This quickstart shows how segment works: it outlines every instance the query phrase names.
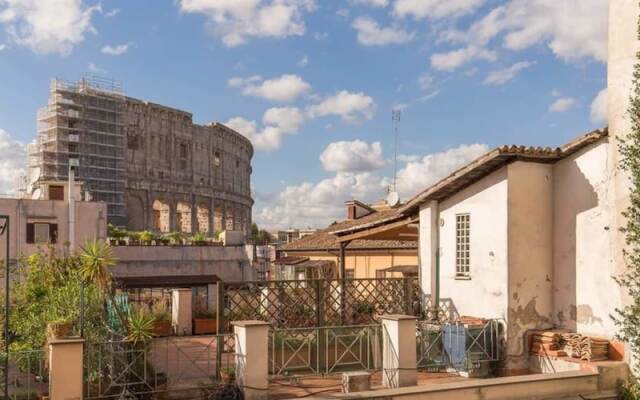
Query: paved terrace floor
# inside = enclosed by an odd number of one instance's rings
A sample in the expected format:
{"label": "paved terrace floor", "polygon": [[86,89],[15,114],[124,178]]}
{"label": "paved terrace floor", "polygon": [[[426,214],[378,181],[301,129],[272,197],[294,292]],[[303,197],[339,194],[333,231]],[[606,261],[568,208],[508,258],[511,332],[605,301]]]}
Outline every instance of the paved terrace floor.
{"label": "paved terrace floor", "polygon": [[[275,400],[289,399],[310,396],[316,394],[329,394],[333,393],[337,394],[341,393],[342,378],[341,374],[336,374],[323,377],[317,376],[302,377],[292,381],[289,379],[281,379],[270,382],[269,390],[269,400]],[[434,373],[420,372],[418,375],[418,385],[439,384],[460,381],[469,381],[470,379],[462,377],[456,374],[446,373]],[[381,372],[377,372],[372,377],[372,389],[382,389],[382,376]]]}

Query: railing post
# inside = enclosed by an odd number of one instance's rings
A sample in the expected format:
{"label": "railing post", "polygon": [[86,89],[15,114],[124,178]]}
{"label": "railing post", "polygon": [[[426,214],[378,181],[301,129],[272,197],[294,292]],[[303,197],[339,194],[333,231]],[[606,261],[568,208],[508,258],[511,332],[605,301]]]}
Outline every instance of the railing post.
{"label": "railing post", "polygon": [[248,321],[233,321],[236,351],[236,381],[238,385],[243,391],[245,400],[266,400],[268,397],[268,341],[269,323],[263,321],[252,320]]}
{"label": "railing post", "polygon": [[83,391],[84,339],[62,339],[49,342],[49,395],[51,399],[83,399]]}
{"label": "railing post", "polygon": [[404,315],[384,315],[381,317],[383,333],[383,385],[388,388],[393,388],[417,385],[416,322],[416,317]]}
{"label": "railing post", "polygon": [[216,321],[217,327],[216,331],[217,335],[216,344],[216,360],[215,373],[216,377],[220,377],[220,371],[222,363],[222,357],[224,350],[224,337],[221,335],[226,332],[226,324],[224,312],[225,282],[221,281],[218,281],[216,286]]}
{"label": "railing post", "polygon": [[315,341],[317,348],[316,347],[317,363],[317,371],[323,370],[326,366],[326,338],[323,331],[319,329],[325,325],[325,284],[325,280],[316,280],[316,301],[317,299],[316,308],[317,308],[316,313],[317,320],[316,321],[316,332],[317,336]]}
{"label": "railing post", "polygon": [[414,278],[403,278],[404,306],[404,311],[406,315],[414,315],[413,305],[412,280]]}

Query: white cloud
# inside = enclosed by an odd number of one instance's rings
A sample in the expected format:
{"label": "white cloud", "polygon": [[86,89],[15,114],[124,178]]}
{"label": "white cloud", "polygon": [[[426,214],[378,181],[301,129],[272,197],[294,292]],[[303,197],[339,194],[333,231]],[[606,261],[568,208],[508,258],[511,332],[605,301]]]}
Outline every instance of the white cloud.
{"label": "white cloud", "polygon": [[316,6],[313,0],[197,0],[179,0],[179,4],[182,11],[188,13],[196,13],[205,15],[207,19],[207,25],[214,35],[221,37],[224,44],[229,47],[241,45],[251,38],[262,38],[266,37],[283,38],[290,36],[301,36],[307,31],[303,19],[304,13],[314,11]]}
{"label": "white cloud", "polygon": [[333,115],[339,116],[344,120],[348,122],[354,122],[363,119],[371,119],[376,109],[376,105],[373,99],[361,92],[357,93],[350,92],[343,90],[336,94],[327,98],[321,102],[308,108],[308,115],[312,118]]}
{"label": "white cloud", "polygon": [[247,120],[241,117],[236,117],[228,120],[225,124],[251,140],[256,150],[263,151],[269,151],[277,149],[281,146],[282,139],[285,135],[297,133],[299,129],[304,121],[304,117],[301,111],[295,107],[281,107],[279,108],[270,108],[264,113],[262,121],[263,125],[262,130],[258,131],[256,122]]}
{"label": "white cloud", "polygon": [[106,12],[105,12],[104,16],[109,18],[113,17],[119,14],[120,13],[120,9],[116,8],[110,11]]}
{"label": "white cloud", "polygon": [[418,83],[421,89],[425,90],[430,89],[434,81],[434,78],[430,75],[425,73],[418,78]]}
{"label": "white cloud", "polygon": [[389,0],[348,0],[349,3],[354,4],[369,6],[378,7],[385,7],[389,4]]}
{"label": "white cloud", "polygon": [[297,63],[297,66],[302,67],[304,67],[308,65],[310,61],[309,60],[308,56],[304,55]]}
{"label": "white cloud", "polygon": [[452,71],[463,65],[477,59],[481,59],[490,61],[494,61],[497,57],[496,53],[481,47],[469,46],[468,47],[455,50],[444,53],[437,53],[432,55],[430,60],[433,67],[438,70],[445,71]]}
{"label": "white cloud", "polygon": [[523,62],[518,62],[507,68],[495,70],[491,71],[488,75],[484,81],[484,84],[491,85],[502,85],[512,80],[522,71],[534,65],[536,62],[522,61]]}
{"label": "white cloud", "polygon": [[386,163],[383,156],[382,147],[380,142],[368,143],[361,140],[355,140],[353,141],[342,141],[330,143],[320,155],[320,159],[325,170],[336,172],[369,172],[384,167]]}
{"label": "white cloud", "polygon": [[104,54],[114,56],[119,56],[124,54],[128,51],[130,46],[131,46],[131,43],[125,43],[127,44],[111,45],[107,45],[101,48],[101,52]]}
{"label": "white cloud", "polygon": [[569,110],[575,106],[577,102],[575,98],[569,97],[564,97],[558,99],[552,103],[549,107],[549,111],[557,113],[565,112]]}
{"label": "white cloud", "polygon": [[366,17],[359,17],[353,21],[352,26],[357,32],[357,38],[359,43],[366,46],[383,46],[391,44],[400,44],[408,42],[412,40],[414,36],[414,33],[407,32],[406,30],[396,27],[382,27],[373,19]]}
{"label": "white cloud", "polygon": [[101,75],[107,74],[108,71],[92,62],[89,62],[87,67],[90,72],[98,74],[103,74]]}
{"label": "white cloud", "polygon": [[464,47],[445,54],[459,56],[456,65],[457,67],[477,59],[470,49],[475,49],[475,55],[482,54],[482,51],[492,51],[487,48],[497,42],[505,49],[512,51],[521,51],[544,42],[558,58],[568,62],[584,59],[593,59],[605,63],[607,56],[608,20],[608,0],[509,0],[504,4],[494,8],[483,17],[477,20],[465,31],[449,30],[442,33],[439,40],[452,43],[463,43]]}
{"label": "white cloud", "polygon": [[25,145],[19,141],[15,140],[9,133],[0,128],[0,193],[5,194],[13,194],[16,188],[18,178],[25,174],[26,158],[26,152]]}
{"label": "white cloud", "polygon": [[337,9],[336,14],[339,16],[345,19],[348,19],[350,15],[350,10],[345,8],[343,8],[338,10]]}
{"label": "white cloud", "polygon": [[488,146],[484,144],[471,144],[469,145],[463,145],[441,152],[423,156],[420,160],[408,162],[403,168],[398,171],[397,178],[397,188],[402,198],[407,199],[429,186],[435,183],[457,169],[467,164],[488,151]]}
{"label": "white cloud", "polygon": [[76,44],[83,42],[87,33],[95,33],[91,20],[93,13],[101,10],[100,5],[88,6],[84,4],[82,0],[0,0],[0,23],[4,24],[9,38],[12,42],[29,48],[36,53],[45,54],[57,53],[61,55],[68,55]]}
{"label": "white cloud", "polygon": [[0,52],[6,49],[7,48],[6,44],[0,44]]}
{"label": "white cloud", "polygon": [[322,41],[320,40],[325,40],[329,37],[329,33],[327,32],[315,32],[313,36],[315,40]]}
{"label": "white cloud", "polygon": [[427,18],[440,18],[455,17],[472,13],[486,1],[484,0],[396,0],[394,4],[394,15],[401,17],[410,16],[416,19]]}
{"label": "white cloud", "polygon": [[[355,198],[369,203],[385,198],[391,178],[371,172],[356,172],[338,171],[335,175],[315,183],[309,182],[286,186],[275,199],[271,199],[265,204],[256,204],[254,217],[258,224],[270,228],[285,228],[297,226],[325,227],[331,222],[345,218],[344,201]],[[402,199],[405,200],[487,151],[487,145],[465,145],[440,153],[426,155],[421,158],[414,156],[407,157],[409,161],[398,173],[398,187]]]}
{"label": "white cloud", "polygon": [[595,124],[606,125],[608,122],[608,106],[607,87],[599,92],[591,104],[591,109],[590,113],[591,121]]}
{"label": "white cloud", "polygon": [[245,95],[262,98],[273,101],[286,102],[292,101],[311,90],[311,85],[306,82],[299,76],[290,74],[285,74],[279,77],[269,80],[263,80],[258,75],[247,78],[231,78],[228,82],[229,86],[234,87],[242,87],[242,93]]}
{"label": "white cloud", "polygon": [[561,96],[561,92],[557,89],[553,89],[551,92],[551,96],[556,97],[557,97]]}

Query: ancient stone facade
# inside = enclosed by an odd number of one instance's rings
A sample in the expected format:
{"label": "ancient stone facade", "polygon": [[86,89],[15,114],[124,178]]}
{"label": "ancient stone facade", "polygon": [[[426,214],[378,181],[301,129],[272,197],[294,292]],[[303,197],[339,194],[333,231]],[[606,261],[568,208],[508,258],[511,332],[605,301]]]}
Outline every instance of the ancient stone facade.
{"label": "ancient stone facade", "polygon": [[240,134],[222,124],[214,123],[205,126],[194,124],[190,113],[180,110],[127,97],[125,111],[125,129],[127,140],[126,160],[127,168],[126,199],[126,211],[129,229],[149,229],[163,232],[178,231],[189,233],[201,232],[210,234],[224,230],[248,230],[251,224],[251,209],[253,204],[250,187],[251,163],[253,148],[249,140]]}

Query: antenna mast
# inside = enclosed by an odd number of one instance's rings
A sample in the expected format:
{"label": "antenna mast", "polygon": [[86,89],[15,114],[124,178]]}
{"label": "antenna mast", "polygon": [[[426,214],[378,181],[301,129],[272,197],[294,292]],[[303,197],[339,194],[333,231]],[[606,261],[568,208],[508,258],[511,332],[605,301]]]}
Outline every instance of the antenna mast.
{"label": "antenna mast", "polygon": [[398,149],[398,126],[400,122],[401,118],[401,110],[397,108],[392,110],[392,122],[394,138],[394,166],[393,187],[392,192],[397,192],[397,159],[398,153],[397,155]]}

